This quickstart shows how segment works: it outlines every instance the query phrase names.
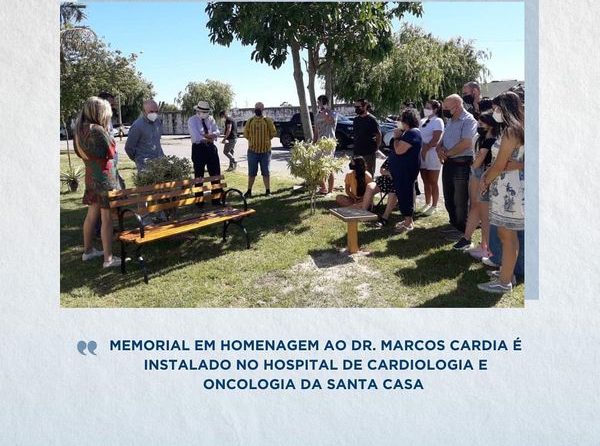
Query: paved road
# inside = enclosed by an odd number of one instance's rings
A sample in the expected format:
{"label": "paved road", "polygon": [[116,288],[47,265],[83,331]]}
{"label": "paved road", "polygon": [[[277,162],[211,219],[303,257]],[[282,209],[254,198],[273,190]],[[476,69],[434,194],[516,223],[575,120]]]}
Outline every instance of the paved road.
{"label": "paved road", "polygon": [[[161,141],[164,153],[168,155],[175,155],[179,157],[186,157],[191,159],[191,141],[189,136],[181,135],[168,135],[163,137]],[[270,169],[273,175],[284,176],[291,176],[287,165],[290,155],[289,150],[283,148],[280,143],[278,137],[272,140],[272,157]],[[234,156],[238,162],[238,171],[247,173],[247,159],[246,155],[248,146],[248,141],[244,138],[239,138],[236,144]],[[223,153],[223,145],[220,141],[216,144],[219,152],[219,156],[223,173],[230,163]],[[126,138],[121,141],[117,137],[117,149],[121,158],[125,160],[127,156],[124,149]],[[343,185],[343,181],[346,170],[336,175],[336,186]],[[335,156],[351,156],[352,150],[346,151],[337,151]],[[66,141],[60,141],[60,146],[61,150],[66,150]],[[376,174],[384,160],[378,158]],[[419,177],[421,190],[423,190],[421,178]],[[441,191],[441,174],[440,176],[440,193]],[[72,142],[70,141],[70,145],[72,149]]]}

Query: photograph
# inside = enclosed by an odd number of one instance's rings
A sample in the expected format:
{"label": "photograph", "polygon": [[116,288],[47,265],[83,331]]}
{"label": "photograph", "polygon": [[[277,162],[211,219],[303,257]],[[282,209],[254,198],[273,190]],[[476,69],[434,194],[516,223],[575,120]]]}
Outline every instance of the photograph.
{"label": "photograph", "polygon": [[57,139],[60,170],[60,308],[525,308],[525,3],[519,2],[139,2],[60,2],[59,9],[60,110]]}

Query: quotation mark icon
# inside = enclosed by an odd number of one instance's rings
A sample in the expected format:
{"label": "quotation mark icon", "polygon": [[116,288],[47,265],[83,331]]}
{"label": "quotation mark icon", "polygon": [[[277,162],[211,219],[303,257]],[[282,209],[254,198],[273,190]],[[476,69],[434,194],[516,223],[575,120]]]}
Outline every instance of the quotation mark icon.
{"label": "quotation mark icon", "polygon": [[90,354],[95,355],[96,355],[95,351],[97,347],[97,343],[95,341],[91,341],[87,342],[82,340],[77,343],[77,349],[81,355],[86,355],[85,350],[87,349]]}

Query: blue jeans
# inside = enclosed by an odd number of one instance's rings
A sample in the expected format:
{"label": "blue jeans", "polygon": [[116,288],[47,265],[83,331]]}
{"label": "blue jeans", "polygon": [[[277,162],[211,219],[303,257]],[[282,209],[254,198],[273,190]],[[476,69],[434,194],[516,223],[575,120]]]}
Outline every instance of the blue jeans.
{"label": "blue jeans", "polygon": [[251,177],[256,177],[258,173],[258,168],[260,164],[261,175],[264,177],[269,177],[270,175],[269,168],[271,156],[271,152],[259,153],[248,150],[247,154],[248,166],[248,175]]}
{"label": "blue jeans", "polygon": [[[490,260],[499,265],[501,264],[502,256],[502,247],[501,242],[498,236],[498,227],[494,225],[490,225],[489,242],[489,249],[493,254]],[[525,250],[524,241],[524,231],[517,231],[517,235],[519,242],[519,251],[514,273],[516,277],[523,278],[524,276],[524,254]]]}

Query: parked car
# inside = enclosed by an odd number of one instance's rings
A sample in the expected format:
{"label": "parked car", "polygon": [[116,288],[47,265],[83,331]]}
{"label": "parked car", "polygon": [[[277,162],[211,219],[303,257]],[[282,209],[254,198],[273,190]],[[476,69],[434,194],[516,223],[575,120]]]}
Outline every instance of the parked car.
{"label": "parked car", "polygon": [[[112,134],[114,137],[119,136],[120,124],[115,124],[113,127]],[[124,136],[128,136],[128,134],[130,127],[129,125],[123,125],[122,128],[122,135]]]}
{"label": "parked car", "polygon": [[237,127],[237,134],[238,136],[242,136],[244,132],[244,128],[247,121],[245,120],[238,120],[240,121],[236,121]]}
{"label": "parked car", "polygon": [[[284,148],[290,148],[295,140],[304,140],[304,135],[300,115],[300,113],[296,113],[292,117],[290,121],[281,121],[275,122],[275,124],[281,143]],[[338,144],[338,149],[346,149],[353,144],[353,125],[352,121],[343,115],[339,114],[335,133]],[[310,113],[311,124],[313,122],[314,118],[312,113]]]}

